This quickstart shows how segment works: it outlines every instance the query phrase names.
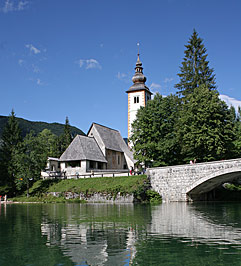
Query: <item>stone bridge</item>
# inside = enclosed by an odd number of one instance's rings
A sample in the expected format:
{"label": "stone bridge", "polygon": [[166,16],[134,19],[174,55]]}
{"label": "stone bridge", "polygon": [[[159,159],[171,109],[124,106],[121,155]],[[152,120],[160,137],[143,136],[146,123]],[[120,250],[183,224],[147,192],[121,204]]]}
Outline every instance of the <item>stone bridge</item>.
{"label": "stone bridge", "polygon": [[241,158],[238,159],[226,160],[203,163],[192,164],[173,166],[164,167],[152,168],[147,169],[147,175],[149,176],[151,183],[153,189],[161,195],[164,202],[177,201],[191,201],[195,200],[204,199],[208,192],[221,185],[226,182],[229,182],[241,178]]}

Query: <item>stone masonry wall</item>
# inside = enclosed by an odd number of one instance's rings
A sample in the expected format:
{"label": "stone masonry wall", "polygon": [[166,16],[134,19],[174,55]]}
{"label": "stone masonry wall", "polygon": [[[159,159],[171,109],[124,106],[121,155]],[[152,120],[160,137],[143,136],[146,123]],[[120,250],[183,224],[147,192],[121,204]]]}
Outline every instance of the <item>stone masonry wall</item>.
{"label": "stone masonry wall", "polygon": [[151,168],[147,169],[147,173],[150,179],[151,185],[153,189],[161,195],[164,202],[173,201],[188,201],[189,199],[187,193],[195,184],[199,184],[208,180],[216,176],[222,175],[236,171],[241,171],[241,159],[234,159],[232,160],[227,160],[219,161],[204,163],[191,164],[175,166],[165,167]]}
{"label": "stone masonry wall", "polygon": [[[98,193],[91,194],[87,195],[83,193],[77,193],[69,192],[65,192],[63,196],[67,199],[75,199],[86,200],[87,202],[94,203],[133,203],[134,201],[134,195],[132,194],[124,195],[120,195],[120,193],[116,193],[118,194],[114,196],[110,194]],[[58,197],[64,193],[56,192],[51,192],[47,194],[53,196]]]}

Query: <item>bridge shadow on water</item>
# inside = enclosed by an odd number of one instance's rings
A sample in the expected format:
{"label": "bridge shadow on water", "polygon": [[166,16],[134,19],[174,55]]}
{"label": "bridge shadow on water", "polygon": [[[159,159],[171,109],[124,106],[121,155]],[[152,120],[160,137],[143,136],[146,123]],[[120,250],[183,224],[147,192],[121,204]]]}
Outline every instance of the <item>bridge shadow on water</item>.
{"label": "bridge shadow on water", "polygon": [[229,202],[227,201],[236,202],[241,202],[241,191],[228,189],[223,186],[224,185],[219,185],[219,186],[215,188],[210,191],[197,195],[193,195],[191,194],[189,195],[190,199],[191,199],[196,202],[197,201],[206,201],[210,202],[215,201],[222,201]]}

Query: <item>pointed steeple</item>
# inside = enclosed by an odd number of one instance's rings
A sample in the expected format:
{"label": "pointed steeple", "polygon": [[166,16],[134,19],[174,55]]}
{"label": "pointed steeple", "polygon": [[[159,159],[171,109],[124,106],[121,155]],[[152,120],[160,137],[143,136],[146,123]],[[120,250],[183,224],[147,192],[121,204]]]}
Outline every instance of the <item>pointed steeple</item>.
{"label": "pointed steeple", "polygon": [[130,90],[126,91],[127,93],[130,92],[135,91],[146,90],[150,92],[149,88],[145,85],[146,79],[146,78],[143,73],[142,61],[141,63],[140,59],[139,46],[138,46],[137,63],[136,61],[135,73],[133,77],[132,76],[133,85],[128,89]]}

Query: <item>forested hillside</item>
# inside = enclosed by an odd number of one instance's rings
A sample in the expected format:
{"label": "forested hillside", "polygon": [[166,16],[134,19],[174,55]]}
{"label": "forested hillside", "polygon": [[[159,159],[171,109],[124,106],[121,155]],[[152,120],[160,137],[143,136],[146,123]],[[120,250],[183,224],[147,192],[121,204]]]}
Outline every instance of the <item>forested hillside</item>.
{"label": "forested hillside", "polygon": [[[23,137],[31,131],[31,130],[35,132],[35,134],[37,134],[41,132],[41,131],[45,129],[49,129],[52,133],[58,136],[59,136],[64,133],[64,124],[56,123],[39,122],[29,121],[25,119],[21,118],[16,118],[19,124],[20,130],[21,128],[21,133]],[[1,139],[2,132],[8,120],[8,116],[0,116],[0,137]],[[72,135],[74,136],[78,134],[81,135],[85,135],[83,131],[75,127],[71,126],[70,125],[70,130]]]}

